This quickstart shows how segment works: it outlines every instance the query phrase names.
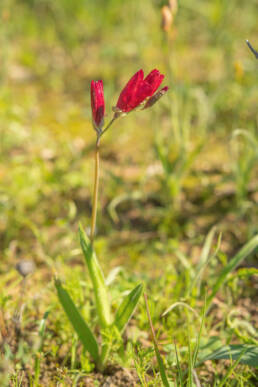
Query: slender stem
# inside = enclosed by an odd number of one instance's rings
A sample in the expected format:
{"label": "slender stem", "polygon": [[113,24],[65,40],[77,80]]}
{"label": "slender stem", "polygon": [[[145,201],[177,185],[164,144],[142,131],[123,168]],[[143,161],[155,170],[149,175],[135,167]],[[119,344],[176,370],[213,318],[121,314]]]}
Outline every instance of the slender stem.
{"label": "slender stem", "polygon": [[144,293],[144,297],[146,308],[147,315],[149,322],[149,323],[151,330],[151,334],[153,342],[155,347],[158,347],[158,344],[156,338],[154,329],[151,318],[148,302],[147,295],[148,294]]}
{"label": "slender stem", "polygon": [[35,360],[34,371],[35,374],[34,379],[33,387],[37,387],[38,385],[40,374],[40,365],[41,355],[38,351],[35,356]]}
{"label": "slender stem", "polygon": [[24,306],[23,304],[26,287],[26,277],[23,277],[22,281],[21,282],[21,287],[19,299],[17,308],[14,314],[13,318],[15,325],[15,327],[17,338],[18,339],[21,333],[21,327],[22,317]]}
{"label": "slender stem", "polygon": [[111,348],[111,344],[109,343],[105,343],[102,348],[101,354],[100,356],[100,360],[101,364],[100,366],[102,369],[103,370],[105,363],[109,354]]}
{"label": "slender stem", "polygon": [[100,149],[100,139],[102,135],[106,132],[113,123],[118,116],[115,113],[114,116],[103,131],[97,133],[97,139],[95,149],[95,169],[94,182],[93,197],[92,210],[91,225],[91,229],[90,238],[92,245],[94,241],[94,240],[96,224],[97,211],[98,195],[99,185],[100,163],[100,155],[99,157]]}
{"label": "slender stem", "polygon": [[103,136],[103,135],[109,128],[113,123],[114,122],[117,117],[118,119],[118,117],[115,113],[114,116],[103,131],[101,132],[99,137]]}
{"label": "slender stem", "polygon": [[91,232],[90,237],[92,245],[93,244],[95,232],[96,222],[97,208],[98,196],[99,180],[100,162],[99,158],[100,140],[100,136],[98,135],[95,148],[95,172],[94,181],[93,200],[92,208],[91,227]]}

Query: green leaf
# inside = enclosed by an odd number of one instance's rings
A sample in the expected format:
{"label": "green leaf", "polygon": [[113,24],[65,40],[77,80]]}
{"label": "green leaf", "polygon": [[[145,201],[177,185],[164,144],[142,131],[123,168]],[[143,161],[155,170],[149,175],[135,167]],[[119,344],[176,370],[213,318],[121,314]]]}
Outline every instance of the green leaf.
{"label": "green leaf", "polygon": [[207,261],[209,257],[212,244],[216,230],[216,227],[212,227],[212,228],[209,232],[205,240],[204,245],[202,249],[199,262],[197,266],[196,271],[198,273],[200,271]]}
{"label": "green leaf", "polygon": [[158,343],[156,337],[152,321],[148,304],[147,296],[148,295],[144,294],[146,308],[147,316],[148,318],[151,331],[152,338],[155,352],[159,368],[163,386],[166,387],[170,387],[170,384],[167,377],[166,372],[165,366],[158,347]]}
{"label": "green leaf", "polygon": [[105,282],[104,276],[99,264],[91,243],[80,225],[79,228],[80,242],[81,246],[85,259],[89,272],[90,277],[92,282],[95,296],[96,306],[100,324],[103,329],[112,324],[111,323],[110,305],[109,303],[107,289]]}
{"label": "green leaf", "polygon": [[115,324],[119,331],[122,332],[132,316],[137,305],[143,290],[143,285],[139,284],[127,295],[119,307],[116,313],[115,320]]}
{"label": "green leaf", "polygon": [[201,359],[198,363],[198,365],[199,365],[207,360],[211,360],[228,359],[237,360],[240,356],[242,353],[242,356],[239,362],[253,367],[258,367],[258,346],[245,344],[241,344],[243,345],[231,345],[223,346],[207,355]]}
{"label": "green leaf", "polygon": [[234,258],[231,259],[221,272],[214,286],[213,287],[211,295],[208,297],[207,302],[207,307],[209,307],[214,297],[218,291],[219,289],[226,280],[229,273],[233,271],[240,263],[258,247],[258,235],[254,236],[249,242],[244,245],[240,251],[236,254]]}
{"label": "green leaf", "polygon": [[49,310],[44,313],[43,317],[40,322],[39,329],[38,333],[40,338],[40,342],[39,344],[38,351],[41,352],[43,347],[44,337],[45,333],[46,323],[48,316],[50,312]]}
{"label": "green leaf", "polygon": [[84,349],[90,353],[93,359],[97,362],[99,358],[98,345],[95,337],[89,327],[84,320],[75,305],[69,294],[62,286],[60,280],[55,280],[55,284],[57,291],[59,300],[62,305],[65,312],[72,325],[84,347]]}
{"label": "green leaf", "polygon": [[188,295],[192,294],[192,291],[196,285],[197,287],[197,292],[198,296],[200,294],[200,290],[201,282],[204,270],[208,264],[211,259],[216,256],[218,251],[219,251],[221,239],[221,234],[219,235],[218,240],[217,246],[214,253],[210,255],[210,252],[212,244],[216,230],[216,227],[213,227],[208,234],[205,240],[203,248],[201,253],[200,260],[196,268],[196,273],[192,281],[188,291]]}
{"label": "green leaf", "polygon": [[159,351],[158,346],[154,343],[155,354],[156,354],[157,359],[159,368],[162,381],[164,387],[170,387],[170,384],[167,377],[164,363]]}

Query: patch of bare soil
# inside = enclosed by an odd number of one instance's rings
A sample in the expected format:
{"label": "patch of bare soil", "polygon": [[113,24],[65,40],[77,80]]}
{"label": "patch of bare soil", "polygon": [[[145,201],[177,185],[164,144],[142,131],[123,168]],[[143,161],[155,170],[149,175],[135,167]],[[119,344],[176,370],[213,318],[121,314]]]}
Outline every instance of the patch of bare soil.
{"label": "patch of bare soil", "polygon": [[[39,382],[39,386],[45,386],[52,387],[56,386],[58,382],[62,381],[62,386],[72,386],[76,379],[78,386],[83,387],[97,387],[95,386],[104,387],[133,387],[139,385],[139,380],[136,371],[127,369],[117,366],[111,366],[103,373],[91,373],[86,376],[78,372],[78,376],[73,376],[73,380],[68,373],[66,369],[61,369],[56,366],[55,362],[51,362],[50,364],[45,363],[41,365],[41,376]],[[22,387],[29,387],[30,385],[31,370],[25,368],[20,375],[22,378]],[[15,383],[14,383],[9,386],[15,386]]]}
{"label": "patch of bare soil", "polygon": [[136,371],[127,369],[117,366],[110,366],[105,370],[104,374],[96,374],[90,377],[86,377],[79,380],[82,382],[82,386],[93,387],[95,386],[94,381],[99,381],[101,387],[126,387],[131,386],[133,387],[138,385],[139,380]]}

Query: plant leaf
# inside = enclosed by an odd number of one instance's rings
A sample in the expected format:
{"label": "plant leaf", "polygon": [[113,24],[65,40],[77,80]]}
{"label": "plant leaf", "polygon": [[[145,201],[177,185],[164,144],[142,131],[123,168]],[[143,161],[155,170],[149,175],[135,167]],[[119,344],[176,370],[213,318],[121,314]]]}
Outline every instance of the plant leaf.
{"label": "plant leaf", "polygon": [[193,312],[194,315],[198,318],[199,318],[199,316],[197,312],[190,306],[187,304],[183,302],[177,302],[173,304],[168,307],[165,311],[165,312],[162,313],[161,317],[163,317],[169,313],[171,311],[178,306],[182,306],[186,308],[192,312]]}
{"label": "plant leaf", "polygon": [[144,196],[144,194],[140,191],[132,191],[131,193],[127,193],[119,195],[113,198],[108,207],[108,210],[109,214],[114,222],[117,223],[119,222],[119,216],[118,216],[116,208],[122,203],[126,201],[134,201],[141,200]]}
{"label": "plant leaf", "polygon": [[118,267],[114,267],[109,273],[105,281],[106,286],[110,286],[115,280],[118,274],[122,272],[123,270],[124,269],[120,266],[116,266]]}
{"label": "plant leaf", "polygon": [[81,246],[85,259],[89,272],[92,283],[95,296],[96,306],[100,324],[102,328],[105,328],[111,324],[110,304],[109,304],[107,288],[105,282],[104,276],[89,238],[88,238],[80,224],[79,228],[80,242]]}
{"label": "plant leaf", "polygon": [[207,355],[202,358],[198,361],[198,365],[199,365],[207,360],[229,359],[236,360],[237,360],[242,353],[244,353],[243,354],[239,362],[243,364],[246,364],[250,366],[257,367],[258,367],[258,346],[254,345],[242,344],[238,345],[229,345],[223,346]]}
{"label": "plant leaf", "polygon": [[214,253],[210,255],[211,246],[213,241],[216,230],[216,227],[213,227],[208,234],[205,240],[203,248],[201,253],[200,260],[196,268],[196,272],[191,284],[191,285],[188,291],[189,296],[192,292],[193,288],[197,285],[197,292],[198,296],[200,294],[200,290],[201,282],[203,274],[205,268],[208,264],[211,259],[216,256],[218,251],[219,251],[221,240],[221,233],[219,236],[217,246]]}
{"label": "plant leaf", "polygon": [[208,297],[207,302],[207,310],[210,305],[214,297],[223,283],[226,281],[228,274],[232,271],[249,255],[258,247],[258,235],[254,236],[250,241],[245,244],[235,256],[235,257],[231,259],[221,272],[214,286],[213,287],[211,295]]}
{"label": "plant leaf", "polygon": [[158,347],[158,344],[155,333],[151,318],[150,312],[148,304],[147,296],[148,295],[144,294],[146,308],[147,316],[148,318],[151,331],[152,341],[153,339],[154,348],[158,364],[160,372],[161,380],[162,378],[162,383],[164,387],[170,387],[170,385],[167,377],[166,372],[165,366]]}
{"label": "plant leaf", "polygon": [[38,351],[41,352],[43,347],[44,337],[45,333],[46,323],[48,316],[50,312],[49,310],[44,313],[43,317],[40,322],[39,329],[38,333],[40,338],[40,342],[38,347]]}
{"label": "plant leaf", "polygon": [[122,332],[132,316],[137,305],[143,290],[143,286],[142,284],[138,284],[125,298],[117,310],[114,323],[120,332]]}
{"label": "plant leaf", "polygon": [[85,350],[89,352],[94,360],[97,362],[99,358],[98,345],[96,339],[91,330],[82,317],[75,305],[68,292],[63,288],[60,280],[56,279],[55,284],[57,291],[59,300],[62,305],[65,312],[67,316],[78,336],[83,345]]}
{"label": "plant leaf", "polygon": [[214,226],[209,232],[205,240],[201,253],[199,262],[197,266],[196,270],[197,274],[201,269],[208,259],[209,257],[212,244],[215,234],[216,230],[216,226]]}

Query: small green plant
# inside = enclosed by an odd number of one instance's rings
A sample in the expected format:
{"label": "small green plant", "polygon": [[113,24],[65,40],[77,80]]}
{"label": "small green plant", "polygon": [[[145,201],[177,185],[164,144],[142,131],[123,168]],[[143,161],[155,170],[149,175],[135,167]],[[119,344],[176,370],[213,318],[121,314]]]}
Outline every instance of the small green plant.
{"label": "small green plant", "polygon": [[250,186],[252,176],[254,174],[258,159],[258,138],[255,131],[249,131],[242,129],[235,129],[232,135],[231,142],[231,149],[233,161],[232,170],[235,183],[236,187],[236,198],[237,206],[240,208],[246,207],[247,202],[248,198],[249,190],[255,191],[257,187],[255,186]]}
{"label": "small green plant", "polygon": [[95,151],[95,173],[93,193],[93,198],[90,239],[85,233],[81,224],[79,228],[80,243],[89,273],[92,284],[95,297],[95,303],[98,320],[101,330],[102,341],[100,349],[97,339],[89,326],[84,320],[69,294],[59,279],[54,280],[60,302],[66,314],[78,336],[83,346],[85,351],[89,352],[97,368],[102,370],[112,347],[113,336],[115,338],[117,334],[121,335],[134,312],[143,290],[143,285],[139,284],[124,298],[114,316],[112,316],[109,296],[104,275],[100,266],[93,246],[96,226],[100,165],[100,139],[118,117],[125,115],[138,107],[145,109],[152,106],[168,90],[168,86],[158,91],[157,91],[164,77],[159,71],[155,69],[144,79],[144,75],[142,70],[138,71],[129,81],[121,93],[114,111],[114,115],[108,125],[103,129],[104,121],[105,107],[103,85],[102,81],[92,81],[91,86],[91,101],[93,124],[97,137]]}

